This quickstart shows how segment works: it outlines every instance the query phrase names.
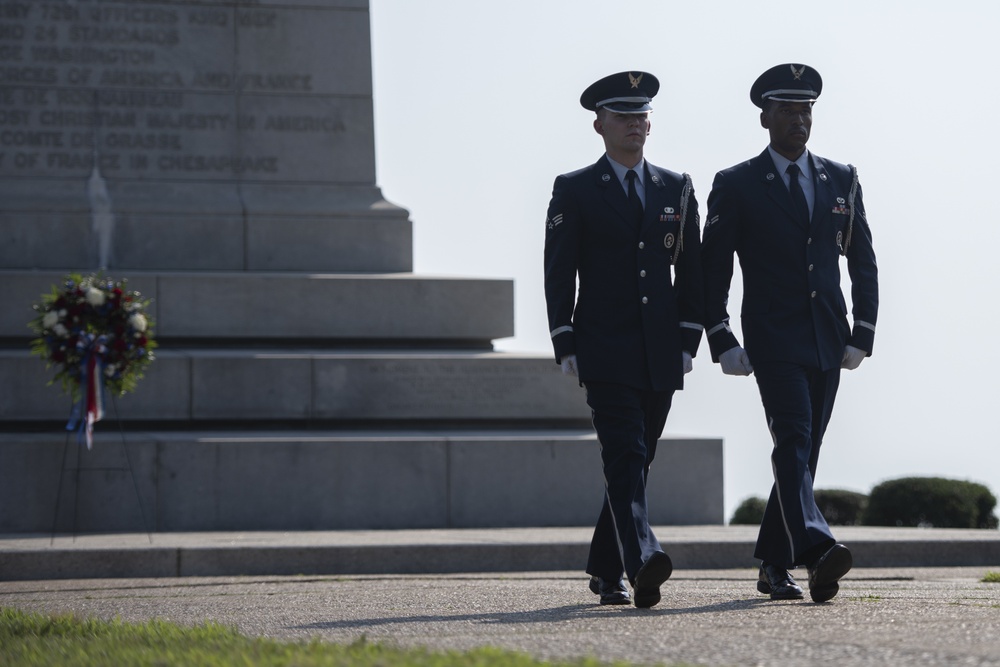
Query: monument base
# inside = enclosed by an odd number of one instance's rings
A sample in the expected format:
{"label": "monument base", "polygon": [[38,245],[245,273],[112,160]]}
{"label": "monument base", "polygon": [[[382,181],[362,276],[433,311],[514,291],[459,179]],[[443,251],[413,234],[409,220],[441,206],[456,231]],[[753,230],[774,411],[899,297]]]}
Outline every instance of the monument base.
{"label": "monument base", "polygon": [[[119,2],[3,2],[5,48],[0,59],[14,75],[0,82],[0,145],[0,267],[0,519],[1,532],[50,531],[56,496],[78,499],[73,523],[60,505],[58,530],[137,531],[143,526],[121,462],[104,460],[124,454],[111,420],[122,423],[140,498],[155,531],[591,525],[600,509],[604,479],[581,387],[563,376],[551,356],[495,353],[492,341],[514,336],[513,281],[413,275],[412,225],[406,210],[385,200],[376,182],[368,0],[123,0]],[[156,359],[135,391],[117,400],[117,413],[98,426],[94,451],[80,453],[80,488],[58,490],[70,399],[47,383],[54,372],[29,354],[32,305],[70,272],[88,274],[100,268],[151,300]],[[673,464],[671,440],[657,456],[652,522],[719,523],[722,519],[721,441],[686,446]]]}
{"label": "monument base", "polygon": [[[592,432],[580,430],[464,430],[193,432],[125,432],[133,482],[118,433],[100,429],[93,451],[70,445],[66,474],[59,475],[67,436],[57,433],[0,433],[0,533],[44,533],[52,530],[59,479],[63,484],[56,532],[145,532],[144,518],[154,532],[579,526],[592,526],[600,512],[604,491],[599,446]],[[721,439],[661,439],[649,489],[650,522],[656,525],[724,524]]]}

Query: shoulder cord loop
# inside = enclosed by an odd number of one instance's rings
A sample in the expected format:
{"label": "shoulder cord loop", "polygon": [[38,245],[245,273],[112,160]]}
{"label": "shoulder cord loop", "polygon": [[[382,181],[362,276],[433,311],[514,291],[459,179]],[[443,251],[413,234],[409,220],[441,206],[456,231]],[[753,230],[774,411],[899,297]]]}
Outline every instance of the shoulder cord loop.
{"label": "shoulder cord loop", "polygon": [[692,180],[689,174],[683,173],[684,183],[680,200],[680,221],[675,249],[671,264],[676,264],[680,253],[683,248],[683,235],[687,214],[689,200],[693,187]]}
{"label": "shoulder cord loop", "polygon": [[851,240],[853,228],[853,223],[855,215],[855,200],[859,182],[857,168],[853,165],[849,164],[848,166],[851,172],[852,181],[848,196],[849,218],[847,232],[845,236],[841,254],[846,256]]}

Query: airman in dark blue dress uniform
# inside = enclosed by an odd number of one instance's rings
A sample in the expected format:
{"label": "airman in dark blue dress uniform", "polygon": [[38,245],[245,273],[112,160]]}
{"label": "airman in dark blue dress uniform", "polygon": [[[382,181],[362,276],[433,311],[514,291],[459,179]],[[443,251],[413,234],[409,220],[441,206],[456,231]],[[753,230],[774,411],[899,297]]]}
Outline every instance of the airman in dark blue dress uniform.
{"label": "airman in dark blue dress uniform", "polygon": [[[813,155],[806,148],[812,124],[812,108],[822,89],[822,79],[816,70],[801,64],[782,64],[765,71],[751,87],[751,101],[761,109],[760,122],[770,135],[770,144],[759,156],[717,173],[712,187],[702,249],[706,302],[706,331],[712,355],[727,375],[755,375],[773,442],[772,459],[774,479],[754,554],[761,560],[757,589],[775,599],[802,598],[804,593],[787,570],[802,565],[808,568],[810,596],[821,603],[837,595],[840,579],[853,566],[849,549],[836,541],[812,494],[820,448],[833,408],[842,368],[853,370],[872,352],[878,305],[877,266],[856,168]],[[741,319],[745,350],[729,328],[728,300],[734,253],[739,256],[743,279]],[[848,311],[841,287],[840,258],[845,257],[851,283],[853,327],[848,324]]]}
{"label": "airman in dark blue dress uniform", "polygon": [[604,604],[628,604],[631,599],[622,574],[633,584],[632,599],[637,607],[649,607],[660,601],[660,586],[672,573],[672,564],[649,526],[646,497],[647,473],[665,424],[674,391],[682,389],[684,374],[689,371],[702,335],[703,300],[698,209],[689,177],[650,164],[642,155],[649,128],[650,102],[660,85],[650,73],[635,71],[610,75],[589,86],[580,98],[583,107],[598,114],[592,125],[604,141],[606,152],[595,164],[556,178],[547,214],[544,262],[548,321],[557,362],[569,376],[577,376],[584,387],[601,448],[606,487],[604,505],[593,536],[587,570],[592,575],[591,588]]}

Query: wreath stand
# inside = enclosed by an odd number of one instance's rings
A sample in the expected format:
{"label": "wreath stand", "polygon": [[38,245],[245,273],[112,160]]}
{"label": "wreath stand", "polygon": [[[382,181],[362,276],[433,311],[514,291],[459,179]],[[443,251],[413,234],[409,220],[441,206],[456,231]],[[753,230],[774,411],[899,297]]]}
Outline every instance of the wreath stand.
{"label": "wreath stand", "polygon": [[[156,347],[151,328],[151,322],[144,313],[151,300],[142,298],[139,292],[128,290],[124,279],[118,281],[103,275],[103,267],[98,273],[87,276],[68,274],[61,287],[54,286],[33,306],[36,316],[28,323],[38,337],[31,342],[31,353],[42,357],[49,367],[55,364],[61,368],[55,376],[62,379],[64,389],[75,381],[83,396],[73,406],[67,428],[71,432],[82,418],[81,434],[86,436],[88,450],[92,448],[93,424],[104,416],[103,404],[106,382],[110,383],[114,418],[118,423],[126,468],[92,468],[97,472],[128,472],[139,508],[142,526],[151,544],[152,539],[125,439],[124,431],[117,407],[116,395],[134,389],[143,368],[153,361],[151,351]],[[52,527],[52,544],[55,539],[62,502],[62,488],[66,478],[70,439],[67,433],[60,469]],[[82,451],[77,453],[75,469],[75,495],[73,513],[73,537],[75,542],[79,526]]]}
{"label": "wreath stand", "polygon": [[[126,468],[91,468],[87,471],[98,472],[116,472],[127,471],[131,481],[137,503],[139,507],[143,530],[146,534],[150,544],[152,544],[151,530],[148,525],[141,498],[128,451],[123,426],[118,414],[116,397],[112,394],[111,399],[114,414],[114,418],[118,425],[121,437],[120,441],[126,464]],[[67,471],[66,464],[72,433],[68,432],[66,438],[61,464],[53,519],[50,546],[54,544],[60,509],[63,483]],[[76,457],[76,465],[74,469],[75,479],[73,521],[73,540],[77,537],[79,507],[80,481],[82,448],[78,442],[76,446],[81,450]]]}

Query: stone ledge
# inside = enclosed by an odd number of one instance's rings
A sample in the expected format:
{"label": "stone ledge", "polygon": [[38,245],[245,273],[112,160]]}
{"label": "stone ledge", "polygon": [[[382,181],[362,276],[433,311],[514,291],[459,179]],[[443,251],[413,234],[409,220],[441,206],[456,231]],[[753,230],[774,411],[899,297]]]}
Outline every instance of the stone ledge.
{"label": "stone ledge", "polygon": [[[256,532],[141,533],[53,536],[49,533],[0,535],[0,581],[84,578],[270,575],[383,575],[447,573],[583,571],[591,533],[590,527],[534,528],[358,531]],[[923,529],[837,526],[837,536],[853,550],[856,568],[848,577],[863,580],[870,576],[863,568],[954,567],[994,567],[1000,560],[1000,535],[996,531],[952,529]],[[743,568],[747,577],[756,576],[757,563],[752,556],[757,531],[755,526],[656,526],[655,531],[679,571]],[[946,572],[937,575],[948,581]]]}
{"label": "stone ledge", "polygon": [[[123,421],[187,422],[236,420],[263,421],[382,422],[387,424],[417,420],[425,423],[515,421],[589,424],[590,414],[581,388],[561,374],[550,356],[491,352],[342,351],[263,349],[205,349],[157,350],[157,358],[135,392],[114,400],[113,407]],[[0,374],[10,380],[0,384],[0,422],[65,421],[71,402],[58,386],[47,386],[53,373],[26,350],[0,350]]]}
{"label": "stone ledge", "polygon": [[[513,280],[430,276],[407,273],[365,274],[281,272],[173,272],[107,271],[110,276],[128,279],[128,286],[153,299],[152,312],[157,338],[213,338],[220,347],[228,340],[293,337],[298,340],[368,339],[406,341],[476,341],[489,350],[492,340],[514,336]],[[31,306],[54,285],[61,284],[67,272],[0,270],[5,290],[0,295],[0,337],[29,339],[28,322],[35,316]]]}
{"label": "stone ledge", "polygon": [[[312,530],[545,526],[592,526],[600,511],[604,486],[597,438],[588,431],[529,430],[293,432],[148,432],[120,434],[100,429],[93,450],[79,449],[68,435],[56,433],[0,433],[0,532],[46,532],[56,523],[59,532],[151,531]],[[649,489],[650,520],[657,524],[720,524],[724,521],[722,440],[663,438],[659,444],[654,482]]]}

